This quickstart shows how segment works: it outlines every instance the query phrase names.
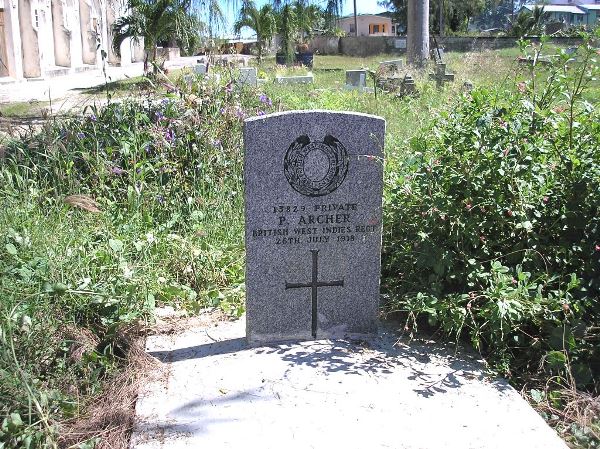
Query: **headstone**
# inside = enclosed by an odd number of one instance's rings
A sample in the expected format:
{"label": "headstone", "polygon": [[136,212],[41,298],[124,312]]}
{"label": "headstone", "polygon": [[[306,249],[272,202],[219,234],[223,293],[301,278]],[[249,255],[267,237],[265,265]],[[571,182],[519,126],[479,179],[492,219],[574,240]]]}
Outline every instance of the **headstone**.
{"label": "headstone", "polygon": [[436,86],[439,88],[443,87],[446,82],[454,82],[454,74],[446,73],[446,64],[442,63],[440,64],[436,64],[434,71],[434,73],[430,73],[429,78],[436,81]]}
{"label": "headstone", "polygon": [[366,88],[367,70],[346,70],[346,88],[355,88],[362,89]]}
{"label": "headstone", "polygon": [[400,96],[411,96],[417,94],[416,84],[414,79],[410,74],[406,74],[402,81],[401,87],[400,90]]}
{"label": "headstone", "polygon": [[238,70],[240,70],[240,76],[237,80],[242,84],[248,84],[253,86],[257,86],[257,71],[256,67],[242,67]]}
{"label": "headstone", "polygon": [[573,55],[577,53],[578,49],[578,47],[569,47],[565,49],[565,53],[568,55]]}
{"label": "headstone", "polygon": [[432,49],[433,57],[435,63],[437,64],[441,64],[443,63],[444,55],[444,48],[440,47],[435,47],[437,48]]}
{"label": "headstone", "polygon": [[194,72],[197,74],[201,75],[205,75],[207,72],[207,65],[203,63],[199,63],[194,66]]}
{"label": "headstone", "polygon": [[369,333],[376,331],[379,297],[380,260],[382,221],[382,182],[385,121],[378,117],[355,113],[323,111],[296,111],[246,119],[244,130],[245,154],[245,178],[247,337],[250,343],[331,337],[339,335]]}

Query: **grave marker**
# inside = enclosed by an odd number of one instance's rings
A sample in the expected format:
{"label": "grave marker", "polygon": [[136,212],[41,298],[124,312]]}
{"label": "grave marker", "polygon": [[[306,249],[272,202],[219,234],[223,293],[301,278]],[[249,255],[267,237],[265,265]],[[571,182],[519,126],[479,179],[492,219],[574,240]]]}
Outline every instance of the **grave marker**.
{"label": "grave marker", "polygon": [[440,63],[435,65],[434,73],[430,73],[429,78],[436,81],[436,86],[439,88],[443,87],[446,82],[454,82],[454,74],[446,73],[446,63]]}
{"label": "grave marker", "polygon": [[257,71],[256,67],[242,67],[238,70],[240,70],[240,76],[237,80],[242,84],[248,84],[253,86],[257,86]]}
{"label": "grave marker", "polygon": [[245,154],[247,338],[252,343],[330,337],[355,333],[370,333],[376,330],[379,296],[383,159],[384,119],[362,114],[322,111],[296,111],[246,119],[244,130]]}
{"label": "grave marker", "polygon": [[196,74],[203,75],[207,73],[208,69],[207,65],[203,63],[199,63],[194,66],[194,71]]}
{"label": "grave marker", "polygon": [[357,89],[362,90],[366,88],[367,70],[346,70],[346,87],[352,89]]}

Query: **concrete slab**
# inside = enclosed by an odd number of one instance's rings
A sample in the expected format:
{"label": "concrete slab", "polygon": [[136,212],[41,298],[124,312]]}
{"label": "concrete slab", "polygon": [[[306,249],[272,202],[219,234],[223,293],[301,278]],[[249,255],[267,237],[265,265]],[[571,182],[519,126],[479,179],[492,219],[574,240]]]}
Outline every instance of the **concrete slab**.
{"label": "concrete slab", "polygon": [[136,449],[223,448],[298,448],[393,449],[481,448],[566,449],[566,445],[531,407],[506,382],[486,377],[476,357],[466,354],[457,354],[432,343],[398,342],[392,333],[384,330],[371,340],[323,340],[250,348],[244,337],[244,321],[192,329],[176,335],[151,336],[147,341],[147,351],[167,365],[167,375],[163,380],[147,384],[140,394],[136,408],[136,421],[131,447]]}
{"label": "concrete slab", "polygon": [[290,76],[275,76],[275,83],[280,84],[310,84],[314,83],[314,77],[312,73],[306,75]]}

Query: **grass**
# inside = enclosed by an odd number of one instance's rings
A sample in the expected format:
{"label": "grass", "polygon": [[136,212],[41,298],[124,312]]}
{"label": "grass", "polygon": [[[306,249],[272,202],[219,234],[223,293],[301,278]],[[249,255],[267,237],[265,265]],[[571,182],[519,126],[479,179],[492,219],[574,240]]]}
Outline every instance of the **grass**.
{"label": "grass", "polygon": [[14,118],[31,117],[36,116],[40,116],[43,110],[48,106],[48,102],[14,102],[0,105],[0,117]]}
{"label": "grass", "polygon": [[[383,116],[387,121],[386,150],[386,190],[407,153],[408,145],[430,126],[435,116],[453,108],[467,80],[478,86],[501,84],[512,90],[525,74],[515,60],[517,51],[509,50],[446,54],[449,70],[456,74],[456,81],[438,91],[428,79],[428,71],[413,72],[420,95],[401,99],[380,92],[377,96],[344,89],[345,70],[368,67],[374,69],[390,55],[361,58],[316,55],[314,63],[314,86],[265,84],[255,90],[235,86],[227,94],[227,71],[220,86],[198,81],[198,88],[179,97],[160,89],[154,93],[145,79],[138,78],[109,83],[111,93],[120,98],[152,99],[148,110],[124,112],[117,107],[105,113],[92,109],[75,120],[24,138],[16,165],[0,162],[0,379],[0,409],[7,418],[0,439],[7,448],[18,447],[28,437],[36,447],[51,447],[72,417],[77,417],[126,363],[130,345],[122,336],[125,329],[150,323],[154,305],[169,305],[192,314],[204,307],[215,306],[234,317],[243,311],[243,221],[241,116],[280,110],[309,109],[348,110]],[[93,212],[64,201],[71,194],[89,195],[100,212]],[[5,114],[28,114],[27,104],[7,105]],[[275,69],[274,58],[266,59],[258,69],[272,76]],[[105,85],[83,91],[100,98],[105,94]],[[169,80],[177,83],[185,71],[169,73]],[[259,99],[264,92],[274,103],[270,107]],[[19,342],[12,350],[6,350],[8,342]],[[110,447],[110,441],[99,442],[99,447]],[[171,95],[173,102],[160,102]],[[85,437],[93,441],[93,431]]]}
{"label": "grass", "polygon": [[137,76],[107,83],[92,87],[78,89],[82,94],[97,95],[104,95],[107,90],[113,95],[130,95],[135,91],[144,90],[151,87],[147,79],[142,76]]}

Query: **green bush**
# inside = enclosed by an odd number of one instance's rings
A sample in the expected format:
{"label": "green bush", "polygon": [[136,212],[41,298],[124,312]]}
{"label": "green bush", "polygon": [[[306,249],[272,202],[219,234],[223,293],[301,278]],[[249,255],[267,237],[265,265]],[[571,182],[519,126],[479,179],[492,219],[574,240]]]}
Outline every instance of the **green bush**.
{"label": "green bush", "polygon": [[580,48],[575,61],[563,54],[543,73],[533,66],[531,79],[512,88],[479,89],[459,99],[453,111],[439,117],[431,128],[410,142],[411,154],[391,177],[385,200],[384,283],[390,296],[386,309],[407,315],[407,329],[424,322],[454,338],[466,338],[505,374],[535,372],[540,369],[596,394],[600,388],[600,303],[600,113],[584,100],[585,89],[598,73],[595,51],[588,44]]}

